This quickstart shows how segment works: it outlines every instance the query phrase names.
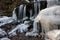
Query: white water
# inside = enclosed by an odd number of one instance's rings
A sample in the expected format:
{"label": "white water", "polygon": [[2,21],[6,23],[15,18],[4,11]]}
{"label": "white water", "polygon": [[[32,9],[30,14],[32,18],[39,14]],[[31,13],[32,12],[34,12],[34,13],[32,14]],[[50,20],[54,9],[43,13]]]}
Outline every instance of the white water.
{"label": "white water", "polygon": [[19,14],[18,12],[19,19],[23,18],[23,14],[24,10],[23,12],[24,8],[23,10],[24,6],[25,5],[20,5],[19,8]]}
{"label": "white water", "polygon": [[30,17],[32,17],[32,10],[30,10]]}
{"label": "white water", "polygon": [[38,4],[37,2],[39,12],[40,10],[40,0],[37,0]]}
{"label": "white water", "polygon": [[[22,4],[24,5],[21,5],[17,8],[19,8],[18,13],[16,13],[15,12],[16,8],[14,8],[12,16],[12,18],[16,21],[20,22],[20,20],[26,17],[26,5]],[[18,19],[16,15],[16,14],[18,15]]]}
{"label": "white water", "polygon": [[34,0],[35,4],[34,2],[34,13],[35,11],[34,16],[38,15],[37,14],[37,2]]}

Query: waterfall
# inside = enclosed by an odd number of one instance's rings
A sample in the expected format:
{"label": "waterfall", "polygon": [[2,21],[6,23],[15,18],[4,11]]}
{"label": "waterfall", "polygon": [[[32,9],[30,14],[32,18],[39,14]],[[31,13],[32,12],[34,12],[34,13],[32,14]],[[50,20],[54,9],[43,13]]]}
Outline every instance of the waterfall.
{"label": "waterfall", "polygon": [[26,10],[24,9],[24,5],[20,5],[19,7],[15,8],[14,7],[12,18],[17,21],[20,22],[23,17],[23,13],[26,14],[22,11]]}
{"label": "waterfall", "polygon": [[16,8],[14,8],[12,16],[13,20],[17,21],[17,17],[15,12]]}
{"label": "waterfall", "polygon": [[38,15],[37,14],[37,4],[36,0],[34,0],[35,4],[34,2],[34,16]]}
{"label": "waterfall", "polygon": [[25,4],[23,11],[23,18],[27,17],[26,16],[26,6]]}
{"label": "waterfall", "polygon": [[34,10],[35,16],[34,14],[35,18],[40,10],[40,0],[34,0]]}
{"label": "waterfall", "polygon": [[57,0],[47,0],[47,7],[49,7],[53,6],[57,4]]}
{"label": "waterfall", "polygon": [[38,8],[38,13],[40,10],[40,0],[37,0],[38,4],[37,2],[38,6],[37,4]]}
{"label": "waterfall", "polygon": [[[20,6],[14,9],[13,14],[14,17],[12,17],[16,20],[17,19],[19,23],[20,21],[21,20],[26,17],[26,12],[27,14],[26,9],[26,5],[25,4],[21,4]],[[33,18],[37,16],[37,15],[40,10],[40,2],[37,2],[41,0],[34,0],[33,3],[34,1],[33,6],[31,5],[33,8],[29,10],[30,16],[31,18],[33,15]],[[34,14],[33,12],[34,10]],[[32,0],[30,0],[30,1],[31,1]],[[29,14],[28,13],[28,15],[29,15]],[[16,18],[16,17],[17,17],[18,18]]]}
{"label": "waterfall", "polygon": [[19,10],[19,15],[18,13],[19,17],[19,21],[21,18],[21,22],[23,22],[23,20],[22,19],[26,17],[26,5],[22,4],[24,5],[20,5]]}
{"label": "waterfall", "polygon": [[30,10],[30,17],[32,17],[32,10]]}
{"label": "waterfall", "polygon": [[24,5],[20,5],[19,9],[19,13],[18,14],[20,20],[21,18],[22,20],[23,16]]}

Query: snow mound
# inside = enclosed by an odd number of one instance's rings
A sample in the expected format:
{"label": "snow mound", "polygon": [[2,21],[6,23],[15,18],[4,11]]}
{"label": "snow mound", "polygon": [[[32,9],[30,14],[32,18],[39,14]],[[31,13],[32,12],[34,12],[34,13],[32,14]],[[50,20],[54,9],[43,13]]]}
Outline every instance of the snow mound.
{"label": "snow mound", "polygon": [[16,26],[19,27],[18,31],[22,33],[27,31],[29,29],[26,29],[30,26],[28,25],[23,24]]}
{"label": "snow mound", "polygon": [[29,24],[28,26],[29,21],[26,21],[22,24],[20,24],[16,26],[17,27],[13,29],[7,34],[13,35],[17,33],[15,33],[17,29],[18,31],[18,32],[22,33],[27,31],[29,26]]}
{"label": "snow mound", "polygon": [[0,37],[6,35],[7,33],[5,31],[0,28]]}
{"label": "snow mound", "polygon": [[11,17],[4,16],[0,17],[0,26],[13,22],[13,21],[12,17]]}
{"label": "snow mound", "polygon": [[0,40],[11,40],[8,38],[1,38]]}
{"label": "snow mound", "polygon": [[8,33],[10,37],[13,36],[17,35],[16,32],[17,31],[11,33],[11,32]]}

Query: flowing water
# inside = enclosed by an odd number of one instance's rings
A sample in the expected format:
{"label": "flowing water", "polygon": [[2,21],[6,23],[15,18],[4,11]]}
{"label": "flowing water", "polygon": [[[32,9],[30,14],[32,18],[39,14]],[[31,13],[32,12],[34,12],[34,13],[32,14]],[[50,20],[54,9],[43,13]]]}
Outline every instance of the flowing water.
{"label": "flowing water", "polygon": [[[36,17],[39,11],[40,11],[40,2],[39,2],[40,0],[33,0],[33,6],[31,5],[33,8],[32,8],[29,10],[29,14],[27,12],[26,10],[27,8],[26,7],[28,5],[22,4],[14,10],[15,12],[14,13],[15,13],[18,20],[20,20],[26,17],[26,14],[28,14],[30,17],[33,17],[33,16]],[[32,16],[32,15],[34,15]],[[27,0],[26,0],[27,1]],[[29,14],[30,14],[30,15]]]}

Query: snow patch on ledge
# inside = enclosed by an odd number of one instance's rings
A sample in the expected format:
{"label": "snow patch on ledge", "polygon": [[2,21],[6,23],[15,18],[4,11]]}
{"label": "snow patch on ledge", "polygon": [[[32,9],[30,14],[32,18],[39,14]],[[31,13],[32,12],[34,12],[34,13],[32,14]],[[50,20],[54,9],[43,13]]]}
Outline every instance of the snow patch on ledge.
{"label": "snow patch on ledge", "polygon": [[13,22],[13,21],[12,17],[11,17],[4,16],[0,17],[0,26]]}

